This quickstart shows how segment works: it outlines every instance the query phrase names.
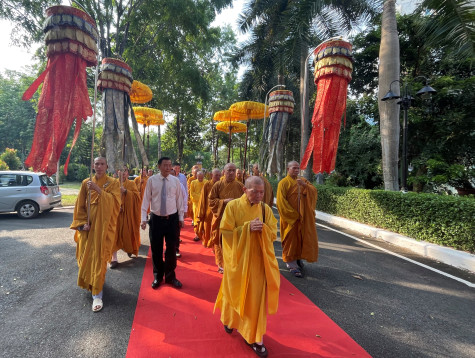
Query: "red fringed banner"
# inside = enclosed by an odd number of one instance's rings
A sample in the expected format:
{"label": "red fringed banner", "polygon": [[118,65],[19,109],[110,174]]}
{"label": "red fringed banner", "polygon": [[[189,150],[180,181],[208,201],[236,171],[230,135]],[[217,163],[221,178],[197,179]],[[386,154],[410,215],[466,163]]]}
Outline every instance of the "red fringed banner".
{"label": "red fringed banner", "polygon": [[346,110],[347,88],[350,81],[353,67],[352,62],[352,45],[346,41],[340,40],[329,40],[316,48],[314,52],[315,60],[314,80],[317,87],[317,94],[312,121],[313,129],[301,163],[301,169],[305,169],[313,152],[313,172],[318,173],[329,172],[334,171],[341,123],[341,119]]}
{"label": "red fringed banner", "polygon": [[[46,69],[25,92],[22,99],[29,100],[37,90],[40,84],[44,82],[38,105],[38,110],[33,141],[29,155],[25,162],[26,166],[31,167],[36,171],[41,171],[51,175],[56,172],[59,158],[64,147],[70,130],[76,118],[76,123],[72,148],[76,141],[80,131],[82,121],[93,114],[88,92],[86,80],[86,67],[95,66],[98,52],[96,44],[98,36],[95,22],[86,12],[67,6],[54,6],[46,10],[47,19],[44,26],[45,38],[48,60]],[[65,165],[66,175],[69,155]]]}

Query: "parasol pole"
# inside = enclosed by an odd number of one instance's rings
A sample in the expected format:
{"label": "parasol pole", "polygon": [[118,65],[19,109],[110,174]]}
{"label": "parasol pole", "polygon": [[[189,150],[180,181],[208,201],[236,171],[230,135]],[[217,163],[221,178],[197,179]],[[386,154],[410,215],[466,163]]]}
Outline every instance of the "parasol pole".
{"label": "parasol pole", "polygon": [[[91,151],[91,160],[90,173],[89,180],[92,181],[92,174],[94,163],[94,149],[95,133],[96,115],[97,93],[97,86],[99,70],[99,61],[97,62],[95,73],[94,95],[93,118],[92,136]],[[87,217],[87,225],[90,226],[90,215],[91,195],[91,191],[89,188],[88,192],[88,196]]]}
{"label": "parasol pole", "polygon": [[246,133],[245,139],[244,156],[244,163],[243,168],[246,168],[247,147],[248,139],[248,134],[250,123],[250,114],[251,110],[249,108],[247,111],[247,116]]}
{"label": "parasol pole", "polygon": [[230,163],[231,144],[232,127],[231,126],[231,115],[230,117],[230,121],[228,131],[229,129],[229,139],[228,152],[228,156],[227,163]]}

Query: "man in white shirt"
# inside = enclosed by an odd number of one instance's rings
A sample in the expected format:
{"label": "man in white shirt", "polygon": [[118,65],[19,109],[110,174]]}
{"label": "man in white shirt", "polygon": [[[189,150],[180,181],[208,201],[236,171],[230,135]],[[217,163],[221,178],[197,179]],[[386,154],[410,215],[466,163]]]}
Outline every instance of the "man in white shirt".
{"label": "man in white shirt", "polygon": [[[184,219],[183,194],[180,182],[176,177],[170,174],[172,170],[172,164],[170,158],[166,157],[161,157],[158,162],[158,166],[160,173],[149,178],[146,185],[141,211],[141,226],[144,231],[147,223],[147,210],[150,204],[149,234],[152,256],[154,279],[152,286],[154,290],[159,287],[164,276],[165,282],[172,285],[176,288],[182,288],[182,283],[175,277],[176,259],[176,247],[178,228],[184,226]],[[163,259],[163,242],[164,238],[166,243],[165,262]]]}

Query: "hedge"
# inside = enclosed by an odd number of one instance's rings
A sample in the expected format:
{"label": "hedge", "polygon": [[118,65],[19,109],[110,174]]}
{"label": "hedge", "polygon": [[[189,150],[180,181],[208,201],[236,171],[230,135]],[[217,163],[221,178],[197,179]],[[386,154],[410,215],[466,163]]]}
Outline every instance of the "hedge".
{"label": "hedge", "polygon": [[317,210],[408,236],[417,240],[421,240],[474,253],[475,249],[475,199],[468,197],[443,196],[435,194],[393,192],[380,190],[372,190],[316,185],[318,192]]}

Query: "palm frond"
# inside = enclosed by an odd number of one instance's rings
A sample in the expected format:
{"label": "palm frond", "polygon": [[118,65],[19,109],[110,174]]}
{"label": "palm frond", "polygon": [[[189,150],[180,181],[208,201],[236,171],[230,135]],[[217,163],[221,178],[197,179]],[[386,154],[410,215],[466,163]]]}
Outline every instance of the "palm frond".
{"label": "palm frond", "polygon": [[453,48],[457,54],[466,57],[475,58],[475,7],[472,0],[424,0],[417,10],[422,17],[418,29],[418,35],[425,38],[427,47],[443,43]]}

